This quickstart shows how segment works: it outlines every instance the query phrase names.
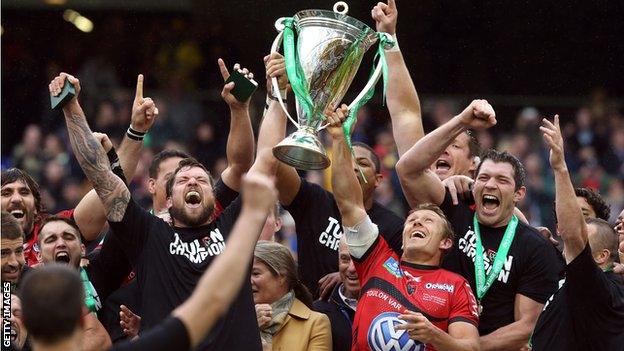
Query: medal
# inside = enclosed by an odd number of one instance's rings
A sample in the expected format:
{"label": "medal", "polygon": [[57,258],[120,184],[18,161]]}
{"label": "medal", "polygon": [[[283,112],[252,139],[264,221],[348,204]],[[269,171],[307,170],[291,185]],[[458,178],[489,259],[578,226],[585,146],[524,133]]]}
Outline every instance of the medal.
{"label": "medal", "polygon": [[473,218],[473,223],[476,240],[476,254],[474,263],[475,269],[475,273],[476,289],[479,315],[481,315],[483,309],[481,302],[485,294],[489,289],[498,277],[504,265],[510,247],[513,241],[518,223],[518,219],[514,214],[508,224],[498,249],[492,266],[486,277],[483,259],[483,248],[480,233],[479,225],[476,212]]}
{"label": "medal", "polygon": [[480,300],[478,300],[477,305],[477,311],[479,316],[481,316],[483,309],[483,307]]}

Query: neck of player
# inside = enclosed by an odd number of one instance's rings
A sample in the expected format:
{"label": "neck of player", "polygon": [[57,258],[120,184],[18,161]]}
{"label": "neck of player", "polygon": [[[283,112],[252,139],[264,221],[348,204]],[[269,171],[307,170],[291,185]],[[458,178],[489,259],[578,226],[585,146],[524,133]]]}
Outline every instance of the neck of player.
{"label": "neck of player", "polygon": [[507,226],[511,220],[512,216],[513,216],[515,207],[510,207],[512,208],[504,210],[504,214],[498,219],[493,220],[482,215],[481,213],[477,212],[477,218],[480,225],[487,226],[493,228],[497,228]]}
{"label": "neck of player", "polygon": [[435,252],[437,253],[432,254],[418,250],[408,250],[410,249],[404,251],[403,255],[401,256],[401,260],[408,263],[413,264],[428,266],[435,266],[435,267],[439,266],[441,261],[442,255],[440,251]]}
{"label": "neck of player", "polygon": [[33,339],[32,341],[32,349],[35,351],[80,351],[82,348],[82,340],[83,336],[81,330],[77,329],[72,335],[65,338],[52,345],[47,345],[40,343]]}

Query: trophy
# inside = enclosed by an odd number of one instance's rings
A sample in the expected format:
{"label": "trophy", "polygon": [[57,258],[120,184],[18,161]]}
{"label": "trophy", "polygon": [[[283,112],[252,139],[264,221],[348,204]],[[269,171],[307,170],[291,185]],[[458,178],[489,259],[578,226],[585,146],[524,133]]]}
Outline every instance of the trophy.
{"label": "trophy", "polygon": [[298,123],[293,119],[288,112],[279,90],[277,79],[272,77],[272,87],[279,103],[289,120],[296,126],[297,130],[273,148],[273,154],[277,159],[298,169],[308,170],[325,169],[331,164],[317,133],[325,127],[324,123],[326,109],[336,107],[343,98],[357,71],[365,52],[379,40],[377,55],[377,64],[364,88],[349,106],[349,117],[344,124],[344,130],[350,148],[350,127],[355,121],[356,111],[373,96],[375,85],[383,72],[385,89],[387,67],[385,62],[384,49],[391,48],[394,44],[391,36],[386,33],[377,33],[365,24],[354,18],[347,15],[348,5],[341,1],[334,4],[333,11],[321,10],[302,10],[290,18],[279,18],[274,25],[279,32],[272,45],[271,52],[277,52],[283,42],[286,69],[296,100]]}

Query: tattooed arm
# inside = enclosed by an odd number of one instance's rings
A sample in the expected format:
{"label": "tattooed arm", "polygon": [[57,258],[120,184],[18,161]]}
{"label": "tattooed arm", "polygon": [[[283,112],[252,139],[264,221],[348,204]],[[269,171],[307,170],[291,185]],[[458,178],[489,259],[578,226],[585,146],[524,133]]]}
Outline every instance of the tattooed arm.
{"label": "tattooed arm", "polygon": [[114,222],[118,222],[122,220],[130,198],[130,193],[123,181],[110,170],[108,159],[100,143],[92,134],[83,111],[79,104],[77,99],[80,89],[79,81],[74,77],[65,73],[62,73],[50,83],[49,88],[51,94],[58,95],[61,90],[66,79],[75,86],[76,96],[63,107],[66,122],[72,148],[77,159],[86,176],[92,183],[105,208],[107,220]]}

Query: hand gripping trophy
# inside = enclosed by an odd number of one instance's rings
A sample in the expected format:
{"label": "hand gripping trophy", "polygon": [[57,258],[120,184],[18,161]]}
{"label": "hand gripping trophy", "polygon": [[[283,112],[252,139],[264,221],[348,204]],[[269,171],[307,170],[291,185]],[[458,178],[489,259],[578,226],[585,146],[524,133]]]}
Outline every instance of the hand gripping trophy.
{"label": "hand gripping trophy", "polygon": [[385,94],[387,67],[383,50],[395,46],[392,37],[386,33],[377,33],[368,26],[356,19],[347,15],[348,5],[341,1],[334,4],[333,11],[321,10],[303,10],[291,17],[278,19],[274,25],[279,32],[272,45],[271,52],[277,52],[283,42],[286,71],[296,99],[298,122],[293,119],[288,112],[279,90],[277,79],[272,79],[273,89],[282,108],[297,130],[273,148],[273,153],[279,160],[296,168],[305,170],[324,169],[330,165],[330,161],[317,135],[320,130],[324,129],[324,113],[328,107],[334,108],[342,99],[354,78],[365,52],[379,40],[375,66],[366,85],[349,106],[350,115],[343,125],[347,141],[350,147],[350,132],[358,111],[373,96],[376,83],[383,74]]}

